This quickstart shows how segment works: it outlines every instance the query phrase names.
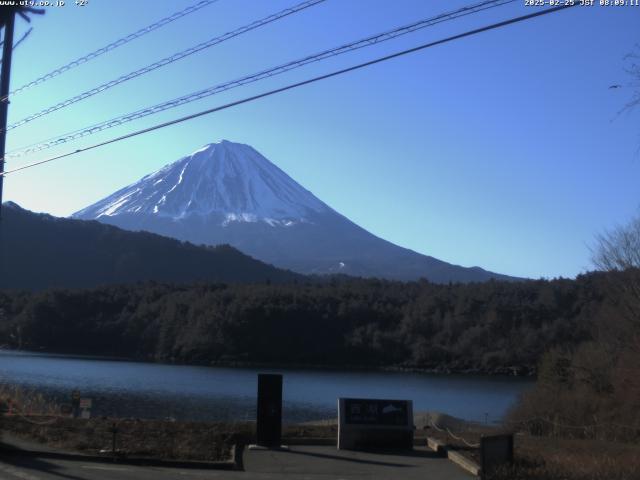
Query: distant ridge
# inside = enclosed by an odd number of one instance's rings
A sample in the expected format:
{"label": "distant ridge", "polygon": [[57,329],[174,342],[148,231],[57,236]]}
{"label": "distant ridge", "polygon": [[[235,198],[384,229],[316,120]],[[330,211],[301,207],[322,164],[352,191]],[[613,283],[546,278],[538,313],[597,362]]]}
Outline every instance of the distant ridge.
{"label": "distant ridge", "polygon": [[487,271],[478,267],[468,268],[451,264],[390,243],[366,231],[325,204],[250,146],[224,140],[205,146],[74,214],[74,218],[93,219],[134,231],[144,230],[179,239],[207,245],[229,244],[260,260],[304,274],[341,274],[402,280],[426,279],[436,282],[472,282],[492,279],[516,280],[512,277]]}
{"label": "distant ridge", "polygon": [[106,284],[129,283],[151,280],[162,282],[189,283],[200,281],[251,283],[266,282],[283,283],[303,279],[300,275],[273,267],[250,257],[227,245],[212,247],[197,246],[145,232],[134,233],[100,223],[54,217],[46,214],[37,214],[23,209],[11,201],[3,204],[2,220],[0,224],[0,289],[40,289],[53,287],[82,288]]}

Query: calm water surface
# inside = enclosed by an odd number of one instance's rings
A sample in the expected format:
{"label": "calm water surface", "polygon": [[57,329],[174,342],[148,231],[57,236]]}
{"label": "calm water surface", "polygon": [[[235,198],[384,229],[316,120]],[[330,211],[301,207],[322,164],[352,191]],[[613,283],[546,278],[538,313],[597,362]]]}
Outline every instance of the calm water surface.
{"label": "calm water surface", "polygon": [[118,415],[142,418],[161,418],[170,417],[187,420],[255,420],[257,373],[284,373],[284,418],[288,422],[314,420],[335,417],[337,397],[389,398],[414,400],[414,411],[440,411],[470,420],[493,421],[500,419],[523,391],[532,385],[532,380],[509,377],[372,372],[344,372],[296,369],[270,370],[266,369],[181,366],[4,351],[0,351],[0,383],[15,384],[41,392],[60,401],[68,401],[72,389],[79,389],[84,396],[93,398],[94,415]]}

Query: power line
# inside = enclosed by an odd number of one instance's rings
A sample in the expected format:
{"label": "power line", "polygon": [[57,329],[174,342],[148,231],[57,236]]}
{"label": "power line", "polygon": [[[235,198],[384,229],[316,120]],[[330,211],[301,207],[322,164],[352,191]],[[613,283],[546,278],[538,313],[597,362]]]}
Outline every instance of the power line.
{"label": "power line", "polygon": [[220,93],[235,88],[296,69],[309,64],[396,38],[409,33],[447,21],[514,2],[516,0],[486,0],[479,3],[464,7],[454,11],[444,13],[355,41],[258,72],[244,77],[220,84],[114,118],[33,144],[11,152],[5,158],[15,158],[48,149],[63,144],[148,116]]}
{"label": "power line", "polygon": [[42,83],[113,50],[132,41],[185,16],[195,12],[219,0],[201,0],[195,4],[138,30],[107,45],[74,60],[12,91],[7,95],[0,97],[0,101],[5,101],[10,97]]}
{"label": "power line", "polygon": [[327,0],[306,0],[301,3],[246,25],[220,36],[215,37],[146,66],[93,88],[50,107],[44,109],[8,126],[6,130],[11,130],[41,117],[76,103],[99,93],[103,92],[120,84],[170,64],[230,39],[316,5]]}
{"label": "power line", "polygon": [[[22,36],[17,42],[14,42],[13,46],[13,50],[14,49],[21,43],[32,33],[33,29],[33,27],[30,27]],[[0,41],[0,45],[1,47],[4,43],[4,40]]]}
{"label": "power line", "polygon": [[[33,27],[31,27],[25,32],[17,42],[14,42],[12,49],[14,50],[32,33],[33,29]],[[0,46],[4,45],[4,40],[0,42]],[[2,60],[0,60],[0,65],[2,64]]]}
{"label": "power line", "polygon": [[14,43],[13,48],[14,49],[15,49],[32,33],[33,29],[33,27],[31,27],[24,33],[18,41]]}
{"label": "power line", "polygon": [[259,94],[179,118],[136,131],[79,149],[22,166],[5,172],[0,175],[4,176],[28,169],[40,165],[71,156],[100,147],[167,127],[226,109],[280,93],[306,85],[337,76],[429,48],[463,38],[524,21],[579,5],[575,3],[545,9],[529,14],[513,18],[442,39],[424,44],[349,67],[318,76]]}

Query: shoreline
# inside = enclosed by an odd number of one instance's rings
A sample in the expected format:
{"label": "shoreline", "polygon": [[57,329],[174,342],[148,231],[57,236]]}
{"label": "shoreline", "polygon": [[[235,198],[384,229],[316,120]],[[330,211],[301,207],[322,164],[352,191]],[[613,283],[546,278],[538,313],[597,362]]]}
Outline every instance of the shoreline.
{"label": "shoreline", "polygon": [[476,367],[457,367],[445,364],[436,366],[386,365],[379,366],[365,365],[306,364],[301,363],[258,362],[235,360],[216,360],[208,362],[190,363],[150,357],[129,357],[75,353],[67,353],[18,349],[8,348],[4,345],[0,350],[0,355],[6,353],[17,355],[66,358],[84,360],[142,363],[181,366],[250,369],[264,369],[271,370],[275,369],[292,370],[318,370],[343,372],[413,373],[435,375],[458,375],[504,377],[527,379],[535,379],[537,373],[536,368],[527,366],[499,366],[488,369]]}

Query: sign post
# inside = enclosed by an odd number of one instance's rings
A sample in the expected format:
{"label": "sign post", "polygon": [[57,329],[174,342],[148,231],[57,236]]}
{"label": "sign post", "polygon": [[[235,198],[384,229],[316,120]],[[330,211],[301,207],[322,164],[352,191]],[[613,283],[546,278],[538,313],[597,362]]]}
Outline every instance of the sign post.
{"label": "sign post", "polygon": [[283,376],[279,374],[258,374],[258,381],[257,427],[257,445],[261,447],[274,448],[281,448],[282,415],[282,390]]}
{"label": "sign post", "polygon": [[81,398],[79,390],[74,390],[71,395],[72,414],[73,418],[78,418],[78,417],[80,413],[80,398]]}
{"label": "sign post", "polygon": [[503,434],[501,435],[482,436],[480,444],[481,461],[482,477],[484,478],[492,473],[496,468],[504,465],[513,463],[513,434]]}

